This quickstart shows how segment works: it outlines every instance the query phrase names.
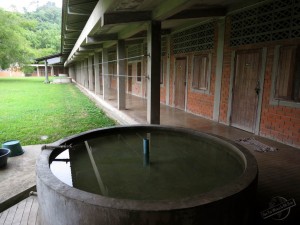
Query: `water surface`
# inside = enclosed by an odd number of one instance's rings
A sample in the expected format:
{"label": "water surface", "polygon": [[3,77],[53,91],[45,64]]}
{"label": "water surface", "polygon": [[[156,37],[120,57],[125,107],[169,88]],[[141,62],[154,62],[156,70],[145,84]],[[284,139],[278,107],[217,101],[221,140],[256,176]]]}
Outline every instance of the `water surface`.
{"label": "water surface", "polygon": [[[185,198],[204,193],[231,182],[243,173],[244,167],[240,159],[226,146],[206,138],[191,135],[180,132],[166,131],[152,131],[149,133],[128,131],[117,134],[102,136],[94,139],[86,140],[80,143],[75,144],[73,148],[62,152],[51,162],[50,166],[51,170],[56,177],[67,184],[74,187],[85,191],[110,197],[123,199],[146,200],[165,200]],[[146,137],[149,141],[149,164],[147,164],[143,150],[143,141]]]}

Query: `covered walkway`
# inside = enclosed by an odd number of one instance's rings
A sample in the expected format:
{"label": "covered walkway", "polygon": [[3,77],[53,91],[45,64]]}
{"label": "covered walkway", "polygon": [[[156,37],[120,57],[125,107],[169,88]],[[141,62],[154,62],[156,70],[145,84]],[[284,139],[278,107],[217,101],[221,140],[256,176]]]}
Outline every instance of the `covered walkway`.
{"label": "covered walkway", "polygon": [[[249,138],[253,138],[263,145],[265,145],[278,149],[275,151],[261,152],[256,150],[255,146],[243,144],[257,159],[259,170],[256,214],[255,225],[276,224],[292,225],[300,223],[300,178],[299,174],[300,168],[300,149],[295,148],[266,138],[261,137],[245,131],[209,120],[178,109],[161,104],[160,109],[161,125],[175,126],[187,128],[218,135],[234,141]],[[147,124],[147,103],[146,99],[140,98],[132,95],[126,94],[126,110],[117,110],[117,99],[115,91],[111,90],[110,95],[107,101],[103,101],[101,95],[96,95],[80,85],[77,86],[90,97],[105,111],[112,117],[122,124]],[[291,212],[285,211],[280,215],[263,219],[260,213],[269,208],[273,201],[278,196],[288,200],[293,199],[297,205],[289,209]],[[282,219],[282,217],[288,214],[286,218]]]}

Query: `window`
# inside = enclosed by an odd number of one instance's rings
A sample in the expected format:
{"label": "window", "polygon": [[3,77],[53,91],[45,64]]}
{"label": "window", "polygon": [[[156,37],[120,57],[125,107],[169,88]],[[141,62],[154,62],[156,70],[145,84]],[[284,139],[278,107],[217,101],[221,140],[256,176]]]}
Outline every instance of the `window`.
{"label": "window", "polygon": [[281,46],[279,49],[278,58],[278,62],[274,62],[277,66],[277,70],[275,70],[275,99],[289,101],[300,102],[300,64],[298,63],[300,59],[300,52],[299,46]]}
{"label": "window", "polygon": [[140,82],[141,82],[141,62],[137,62],[137,81]]}
{"label": "window", "polygon": [[204,90],[208,90],[209,70],[209,56],[208,54],[205,54],[201,55],[196,55],[194,56],[193,67],[193,74],[192,87],[195,89]]}

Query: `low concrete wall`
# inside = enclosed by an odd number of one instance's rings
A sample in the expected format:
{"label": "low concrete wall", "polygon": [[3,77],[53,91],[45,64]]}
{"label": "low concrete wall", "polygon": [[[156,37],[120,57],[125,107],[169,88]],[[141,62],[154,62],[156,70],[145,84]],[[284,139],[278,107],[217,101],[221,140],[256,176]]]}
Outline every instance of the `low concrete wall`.
{"label": "low concrete wall", "polygon": [[0,77],[23,77],[26,75],[22,72],[14,72],[4,71],[0,71]]}

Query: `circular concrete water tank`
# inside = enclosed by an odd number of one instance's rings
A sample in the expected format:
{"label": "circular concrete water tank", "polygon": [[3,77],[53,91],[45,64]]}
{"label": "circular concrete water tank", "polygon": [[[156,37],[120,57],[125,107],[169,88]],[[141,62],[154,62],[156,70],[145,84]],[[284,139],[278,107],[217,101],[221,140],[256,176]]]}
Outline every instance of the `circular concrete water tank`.
{"label": "circular concrete water tank", "polygon": [[[126,127],[116,127],[93,130],[58,141],[54,145],[63,146],[71,146],[68,150],[63,150],[59,147],[52,150],[43,150],[37,162],[37,188],[41,221],[45,225],[113,224],[118,225],[167,224],[178,225],[184,224],[191,225],[195,224],[236,225],[250,224],[257,183],[257,164],[254,156],[241,146],[223,138],[191,130],[160,126],[130,126]],[[148,164],[143,161],[143,142],[145,138],[149,139],[150,156]],[[69,175],[64,172],[61,174],[50,166],[59,163],[69,165],[70,171]],[[81,166],[85,160],[90,160],[90,167]],[[91,185],[85,185],[91,176]],[[69,159],[63,152],[68,151]],[[231,167],[232,163],[236,165],[235,169]],[[227,159],[229,164],[224,163]],[[110,148],[110,144],[115,147]]]}

